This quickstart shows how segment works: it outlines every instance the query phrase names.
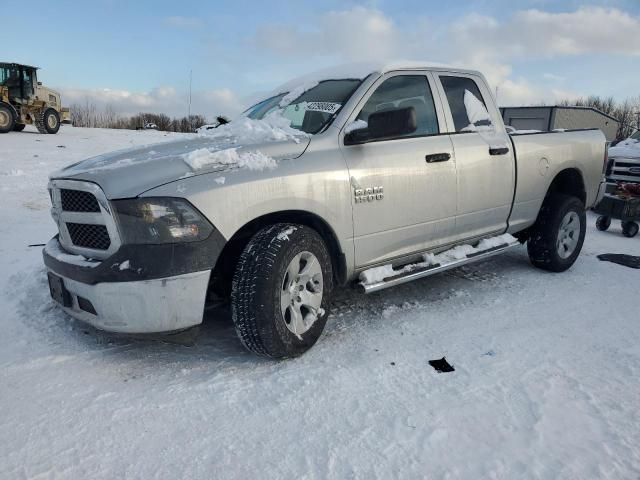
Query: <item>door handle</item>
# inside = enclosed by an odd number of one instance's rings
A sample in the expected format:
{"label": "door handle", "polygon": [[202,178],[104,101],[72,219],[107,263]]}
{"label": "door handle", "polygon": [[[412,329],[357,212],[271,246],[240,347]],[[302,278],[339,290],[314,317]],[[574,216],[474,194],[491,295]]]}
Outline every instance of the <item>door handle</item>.
{"label": "door handle", "polygon": [[508,153],[510,148],[506,147],[496,147],[494,148],[489,148],[489,154],[492,155],[504,155]]}
{"label": "door handle", "polygon": [[432,163],[448,161],[451,157],[452,156],[448,153],[436,153],[438,154],[434,154],[426,155],[425,159],[427,163]]}

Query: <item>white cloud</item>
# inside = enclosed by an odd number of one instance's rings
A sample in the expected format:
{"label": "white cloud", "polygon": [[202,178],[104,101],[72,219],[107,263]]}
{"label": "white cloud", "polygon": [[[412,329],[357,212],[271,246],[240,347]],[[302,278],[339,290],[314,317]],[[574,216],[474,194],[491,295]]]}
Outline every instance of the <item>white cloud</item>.
{"label": "white cloud", "polygon": [[[572,12],[553,13],[536,10],[519,11],[503,21],[487,15],[472,14],[456,18],[448,23],[436,23],[433,19],[424,17],[403,18],[400,23],[378,9],[357,6],[316,16],[311,24],[263,25],[256,30],[250,43],[261,59],[258,76],[248,61],[236,58],[233,74],[249,77],[258,88],[265,89],[309,69],[316,69],[347,61],[417,59],[458,65],[483,71],[495,92],[497,86],[499,104],[504,105],[529,104],[581,96],[567,89],[568,80],[554,73],[539,72],[533,79],[514,75],[514,64],[536,60],[603,53],[635,57],[640,55],[640,18],[614,8],[582,7]],[[131,114],[142,111],[163,112],[173,116],[184,116],[187,111],[187,93],[170,87],[159,87],[147,92],[134,92],[123,90],[62,89],[64,104],[88,101],[100,108],[110,104],[118,113]],[[248,105],[232,88],[194,92],[191,111],[211,118],[218,114],[235,115]],[[163,19],[166,26],[196,30],[204,25],[198,17],[174,16]]]}
{"label": "white cloud", "polygon": [[[116,112],[123,115],[132,115],[140,112],[159,113],[164,113],[170,116],[182,117],[186,115],[188,110],[188,95],[184,93],[179,93],[172,87],[159,87],[147,92],[133,92],[125,90],[101,89],[60,89],[64,105],[88,102],[95,105],[98,110],[102,110],[109,105]],[[218,115],[234,116],[242,110],[242,102],[230,89],[216,89],[212,90],[193,92],[191,110],[192,114],[201,114],[211,119]]]}
{"label": "white cloud", "polygon": [[[640,54],[640,18],[613,8],[583,7],[569,13],[551,13],[538,10],[528,10],[517,12],[506,21],[502,22],[490,16],[473,14],[458,18],[449,24],[435,25],[427,18],[414,18],[408,24],[399,25],[379,10],[362,7],[356,7],[348,10],[326,13],[306,29],[290,25],[273,25],[259,28],[253,40],[256,46],[283,57],[299,56],[307,61],[313,58],[336,61],[377,60],[409,58],[423,59],[428,58],[445,63],[481,70],[492,85],[498,86],[500,104],[534,103],[557,100],[559,95],[579,96],[573,92],[561,91],[544,82],[534,85],[529,80],[512,77],[512,63],[537,58],[548,58],[603,53],[635,56]],[[544,78],[558,83],[563,79],[548,73]]]}

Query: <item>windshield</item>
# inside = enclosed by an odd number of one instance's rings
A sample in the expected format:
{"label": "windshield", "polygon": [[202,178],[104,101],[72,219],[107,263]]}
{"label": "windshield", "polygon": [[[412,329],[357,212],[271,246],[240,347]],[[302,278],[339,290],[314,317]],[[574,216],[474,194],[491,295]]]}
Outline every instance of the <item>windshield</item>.
{"label": "windshield", "polygon": [[630,136],[631,139],[638,140],[640,141],[640,130],[639,130],[634,133],[634,134]]}
{"label": "windshield", "polygon": [[308,134],[314,134],[319,132],[332,120],[343,105],[351,96],[360,84],[362,80],[324,80],[295,98],[290,102],[286,102],[290,94],[286,92],[269,98],[255,105],[244,112],[244,116],[258,120],[262,119],[267,115],[277,112],[291,122],[291,127],[302,131]]}

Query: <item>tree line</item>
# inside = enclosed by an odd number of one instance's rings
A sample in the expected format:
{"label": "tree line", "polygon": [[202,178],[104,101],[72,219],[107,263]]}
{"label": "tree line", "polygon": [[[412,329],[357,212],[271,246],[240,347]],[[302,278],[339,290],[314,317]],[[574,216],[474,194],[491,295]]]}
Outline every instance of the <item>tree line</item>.
{"label": "tree line", "polygon": [[[167,114],[145,113],[140,113],[130,116],[125,116],[117,113],[110,104],[100,110],[92,103],[88,101],[82,104],[77,103],[70,106],[72,124],[79,127],[129,129],[142,129],[148,124],[155,124],[158,130],[176,132],[193,132],[199,127],[208,123],[206,117],[199,115],[192,115],[179,118],[170,118]],[[570,100],[568,99],[558,101],[557,106],[579,106],[595,108],[619,120],[619,126],[616,138],[621,139],[627,138],[636,131],[640,129],[640,96],[626,99],[620,102],[611,97],[592,96]]]}
{"label": "tree line", "polygon": [[102,109],[98,109],[95,104],[88,101],[84,103],[77,103],[70,105],[71,123],[77,127],[124,129],[143,129],[146,125],[154,124],[158,130],[165,131],[189,133],[206,124],[208,120],[202,115],[191,115],[178,118],[172,118],[165,114],[149,113],[142,112],[134,115],[122,115],[116,112],[112,105],[107,105]]}

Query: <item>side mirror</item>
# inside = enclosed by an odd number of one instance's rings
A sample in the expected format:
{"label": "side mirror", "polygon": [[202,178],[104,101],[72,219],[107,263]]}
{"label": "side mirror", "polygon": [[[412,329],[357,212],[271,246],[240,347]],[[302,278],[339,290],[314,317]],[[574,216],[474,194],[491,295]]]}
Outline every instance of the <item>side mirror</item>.
{"label": "side mirror", "polygon": [[42,86],[42,82],[38,81],[40,82],[37,82],[38,87],[39,86]]}
{"label": "side mirror", "polygon": [[344,138],[345,145],[350,145],[362,143],[368,139],[369,135],[368,126],[367,122],[360,120],[356,120],[351,122],[345,126],[345,140]]}
{"label": "side mirror", "polygon": [[[414,107],[409,107],[405,108],[389,110],[373,113],[369,116],[367,126],[359,129],[355,125],[357,121],[347,126],[347,134],[345,137],[345,145],[350,145],[364,143],[373,140],[392,138],[406,135],[415,132],[417,128],[417,122],[416,113]],[[357,128],[348,129],[352,126]],[[366,122],[360,121],[363,125]]]}

